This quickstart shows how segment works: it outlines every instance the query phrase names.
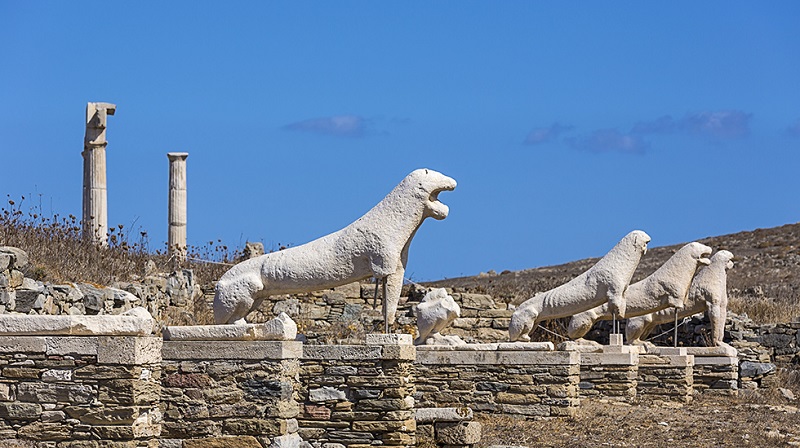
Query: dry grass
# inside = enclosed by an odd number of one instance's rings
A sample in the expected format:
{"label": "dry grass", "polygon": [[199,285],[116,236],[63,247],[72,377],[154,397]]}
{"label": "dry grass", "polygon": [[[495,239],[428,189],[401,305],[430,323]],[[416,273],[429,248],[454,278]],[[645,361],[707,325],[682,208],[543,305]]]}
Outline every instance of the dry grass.
{"label": "dry grass", "polygon": [[629,404],[603,400],[583,400],[575,417],[528,421],[502,416],[484,416],[479,419],[483,426],[482,447],[498,444],[550,447],[578,447],[603,446],[626,447],[677,447],[764,446],[779,447],[800,441],[800,413],[784,399],[770,400],[755,393],[748,393],[739,398],[700,396],[691,404],[682,405],[673,403]]}
{"label": "dry grass", "polygon": [[[0,208],[0,245],[19,247],[27,252],[31,262],[24,272],[26,276],[38,280],[57,283],[72,282],[87,282],[104,285],[109,285],[117,281],[135,281],[144,275],[146,264],[152,260],[159,272],[168,272],[177,267],[164,250],[151,250],[147,232],[139,230],[133,232],[121,224],[111,227],[108,232],[109,247],[104,248],[84,240],[81,236],[81,223],[74,215],[62,216],[56,214],[50,217],[43,215],[41,206],[28,207],[24,196],[21,200],[7,199],[7,206]],[[189,247],[189,257],[223,263],[230,263],[242,255],[240,250],[231,250],[219,241],[200,247]],[[216,281],[229,267],[223,264],[190,262],[181,267],[194,269],[195,277],[200,284]]]}
{"label": "dry grass", "polygon": [[730,294],[729,300],[728,310],[737,314],[745,314],[756,323],[762,324],[788,322],[793,318],[800,316],[800,303],[793,299],[744,296],[739,294]]}

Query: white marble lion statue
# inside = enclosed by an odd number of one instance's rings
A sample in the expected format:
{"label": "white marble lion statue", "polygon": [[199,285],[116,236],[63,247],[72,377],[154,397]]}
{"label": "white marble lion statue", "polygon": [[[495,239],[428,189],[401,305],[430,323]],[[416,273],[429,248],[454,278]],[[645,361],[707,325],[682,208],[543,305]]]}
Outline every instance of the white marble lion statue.
{"label": "white marble lion statue", "polygon": [[624,293],[642,256],[646,253],[651,237],[642,231],[636,230],[628,234],[598,262],[585,272],[568,282],[553,289],[536,295],[521,304],[512,315],[509,327],[509,341],[523,340],[530,341],[530,334],[541,321],[571,316],[608,302],[610,309],[620,317],[625,315]]}
{"label": "white marble lion statue", "polygon": [[[701,268],[693,279],[689,290],[686,304],[678,313],[678,318],[682,318],[703,312],[707,312],[712,328],[712,343],[716,346],[727,346],[723,341],[725,321],[727,314],[727,270],[733,268],[733,254],[726,250],[720,250],[711,257],[711,263],[707,266]],[[629,319],[626,324],[626,338],[630,344],[642,344],[641,339],[647,337],[657,325],[673,322],[675,318],[675,310],[665,309],[660,311]]]}
{"label": "white marble lion statue", "polygon": [[[683,246],[659,268],[646,278],[629,286],[624,294],[626,306],[626,319],[666,309],[671,307],[680,308],[684,307],[692,280],[699,267],[710,264],[711,248],[700,243],[693,242]],[[611,320],[613,316],[607,304],[574,315],[571,319],[568,326],[568,336],[573,339],[582,338],[591,328],[594,323],[599,320]]]}
{"label": "white marble lion statue", "polygon": [[304,293],[338,286],[372,277],[383,283],[383,311],[386,330],[393,323],[400,295],[411,241],[423,221],[429,216],[440,221],[448,216],[449,208],[438,200],[439,192],[455,190],[456,180],[429,169],[418,169],[409,174],[386,197],[363,216],[343,229],[305,244],[244,261],[234,266],[221,277],[216,286],[214,301],[214,317],[217,324],[244,323],[246,315],[270,295]]}
{"label": "white marble lion statue", "polygon": [[[461,316],[461,310],[459,306],[445,288],[434,288],[427,293],[416,308],[418,334],[414,343],[415,345],[428,344],[431,338],[436,341],[446,340],[451,339],[457,341],[458,339],[452,337],[448,338],[441,335],[440,332],[453,322],[457,318]],[[452,343],[446,343],[449,345],[455,345]]]}

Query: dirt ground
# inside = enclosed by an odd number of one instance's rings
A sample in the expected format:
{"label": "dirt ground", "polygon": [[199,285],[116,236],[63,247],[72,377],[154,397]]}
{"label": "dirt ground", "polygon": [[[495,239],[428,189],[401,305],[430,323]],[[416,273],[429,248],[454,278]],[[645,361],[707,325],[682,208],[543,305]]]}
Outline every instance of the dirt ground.
{"label": "dirt ground", "polygon": [[535,421],[518,420],[506,417],[477,417],[483,426],[483,436],[480,446],[507,445],[534,447],[717,447],[769,447],[800,446],[800,400],[789,400],[770,390],[762,391],[740,391],[739,397],[701,396],[686,404],[664,402],[628,404],[606,400],[582,400],[576,417]]}

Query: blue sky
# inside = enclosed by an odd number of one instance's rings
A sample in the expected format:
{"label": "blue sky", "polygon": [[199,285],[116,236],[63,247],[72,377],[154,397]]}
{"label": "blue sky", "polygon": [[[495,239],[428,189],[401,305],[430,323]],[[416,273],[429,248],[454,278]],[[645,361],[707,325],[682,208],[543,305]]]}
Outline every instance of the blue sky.
{"label": "blue sky", "polygon": [[445,221],[426,220],[412,245],[407,275],[417,281],[554,264],[602,254],[634,228],[649,232],[656,246],[798,221],[800,137],[800,2],[783,2],[295,2],[209,3],[183,2],[87,3],[2,1],[0,5],[0,192],[15,198],[25,195],[55,213],[80,215],[84,107],[89,100],[117,103],[117,114],[108,120],[108,165],[109,223],[148,231],[152,248],[163,247],[167,223],[167,152],[188,151],[188,232],[191,245],[219,239],[234,247],[252,239],[274,249],[278,244],[299,245],[345,226],[366,212],[414,168],[429,167],[457,179],[458,188],[439,197],[452,211]]}

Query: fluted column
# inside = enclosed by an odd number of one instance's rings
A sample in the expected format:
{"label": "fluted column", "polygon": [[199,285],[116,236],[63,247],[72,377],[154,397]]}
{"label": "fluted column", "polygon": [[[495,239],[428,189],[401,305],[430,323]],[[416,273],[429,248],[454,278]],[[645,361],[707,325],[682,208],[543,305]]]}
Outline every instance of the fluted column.
{"label": "fluted column", "polygon": [[86,109],[86,124],[83,155],[84,162],[83,171],[83,195],[82,218],[83,228],[82,233],[84,238],[103,246],[107,246],[107,235],[108,229],[107,206],[106,157],[106,149],[107,143],[106,136],[107,116],[115,113],[116,105],[109,103],[97,103],[89,102]]}
{"label": "fluted column", "polygon": [[187,235],[186,231],[187,219],[186,160],[189,153],[181,152],[167,153],[169,160],[169,218],[168,243],[170,254],[173,255],[176,261],[181,262],[185,261],[187,249]]}

